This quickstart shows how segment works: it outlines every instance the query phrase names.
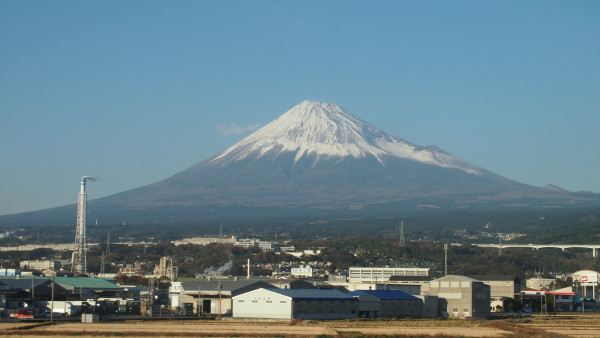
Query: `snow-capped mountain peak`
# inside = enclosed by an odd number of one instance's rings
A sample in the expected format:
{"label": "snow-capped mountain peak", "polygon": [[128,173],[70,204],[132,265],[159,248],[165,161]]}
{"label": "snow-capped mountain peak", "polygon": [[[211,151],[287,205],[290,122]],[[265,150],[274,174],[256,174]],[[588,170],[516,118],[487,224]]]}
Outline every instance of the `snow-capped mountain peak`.
{"label": "snow-capped mountain peak", "polygon": [[314,156],[316,161],[327,158],[346,157],[362,158],[373,155],[383,166],[385,156],[393,156],[433,165],[458,169],[471,173],[480,173],[478,168],[447,153],[435,147],[418,147],[404,140],[389,134],[362,121],[335,104],[329,103],[309,101],[303,101],[273,121],[226,150],[211,160],[210,162],[224,164],[246,158],[259,158],[267,154],[277,156],[285,152],[294,152],[296,161],[305,156]]}

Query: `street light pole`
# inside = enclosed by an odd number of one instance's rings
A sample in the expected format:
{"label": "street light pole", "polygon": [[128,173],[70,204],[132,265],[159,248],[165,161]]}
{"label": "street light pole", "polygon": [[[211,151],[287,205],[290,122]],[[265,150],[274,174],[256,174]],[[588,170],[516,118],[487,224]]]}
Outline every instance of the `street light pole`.
{"label": "street light pole", "polygon": [[55,282],[55,278],[53,277],[51,285],[51,306],[50,321],[53,322],[54,304],[54,300]]}

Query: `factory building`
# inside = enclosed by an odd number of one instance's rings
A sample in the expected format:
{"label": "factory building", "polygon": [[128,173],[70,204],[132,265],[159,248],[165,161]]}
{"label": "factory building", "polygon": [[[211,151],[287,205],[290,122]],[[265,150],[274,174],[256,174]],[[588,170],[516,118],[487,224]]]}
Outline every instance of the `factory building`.
{"label": "factory building", "polygon": [[347,294],[354,297],[359,300],[359,317],[364,318],[418,318],[422,317],[423,309],[423,300],[402,291],[378,290],[357,290]]}
{"label": "factory building", "polygon": [[465,276],[449,275],[430,281],[429,286],[428,295],[434,296],[438,296],[441,316],[448,318],[484,318],[490,315],[490,286],[480,281]]}
{"label": "factory building", "polygon": [[54,260],[28,260],[20,262],[20,268],[23,270],[32,270],[36,271],[51,270],[55,271],[61,268],[61,262]]}
{"label": "factory building", "polygon": [[392,290],[399,290],[414,295],[418,295],[422,294],[422,289],[427,289],[428,285],[432,278],[428,276],[391,276],[389,281],[387,285],[387,289]]}
{"label": "factory building", "polygon": [[358,315],[358,299],[337,290],[305,289],[269,289],[261,288],[255,290],[240,294],[233,297],[233,317],[244,318],[300,319],[345,319],[356,318]]}
{"label": "factory building", "polygon": [[[187,313],[192,313],[200,316],[217,315],[231,315],[232,311],[232,297],[250,291],[260,288],[274,288],[274,286],[263,281],[242,279],[238,280],[217,280],[190,280],[182,282],[170,290],[171,301],[171,305],[176,307],[179,306]],[[173,296],[178,299],[179,305],[173,302]]]}
{"label": "factory building", "polygon": [[349,283],[380,283],[389,282],[392,276],[429,276],[429,268],[405,267],[367,267],[349,267]]}
{"label": "factory building", "polygon": [[515,276],[505,275],[469,275],[468,277],[482,282],[485,284],[490,286],[490,312],[499,312],[504,311],[507,307],[507,302],[515,302],[515,299],[520,296],[521,283],[519,278]]}

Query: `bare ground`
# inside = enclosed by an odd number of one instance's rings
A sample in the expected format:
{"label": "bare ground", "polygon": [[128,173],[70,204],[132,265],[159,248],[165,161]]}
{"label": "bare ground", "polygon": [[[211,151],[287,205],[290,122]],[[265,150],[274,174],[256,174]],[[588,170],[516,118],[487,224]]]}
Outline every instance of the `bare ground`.
{"label": "bare ground", "polygon": [[565,315],[554,317],[533,317],[525,319],[493,320],[445,320],[433,319],[411,320],[378,320],[316,321],[278,321],[274,322],[226,320],[208,321],[142,321],[83,323],[74,322],[42,323],[0,323],[0,336],[55,337],[75,336],[84,337],[112,337],[116,336],[131,337],[196,337],[200,336],[229,337],[321,337],[405,336],[418,337],[430,336],[449,337],[600,337],[600,314],[586,314],[585,316]]}

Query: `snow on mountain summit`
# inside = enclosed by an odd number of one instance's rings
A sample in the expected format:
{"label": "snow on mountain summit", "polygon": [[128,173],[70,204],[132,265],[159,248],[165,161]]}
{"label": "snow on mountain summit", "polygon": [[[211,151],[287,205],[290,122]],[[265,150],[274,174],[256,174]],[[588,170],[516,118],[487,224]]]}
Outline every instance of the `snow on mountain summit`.
{"label": "snow on mountain summit", "polygon": [[295,162],[304,156],[315,155],[315,161],[321,159],[350,157],[359,158],[373,156],[383,165],[385,156],[393,156],[438,166],[458,169],[475,174],[481,172],[478,168],[435,147],[419,147],[372,126],[355,117],[336,104],[310,101],[303,101],[276,119],[226,150],[211,160],[211,162],[224,164],[246,158],[259,158],[268,154],[277,156],[285,152],[295,152]]}

